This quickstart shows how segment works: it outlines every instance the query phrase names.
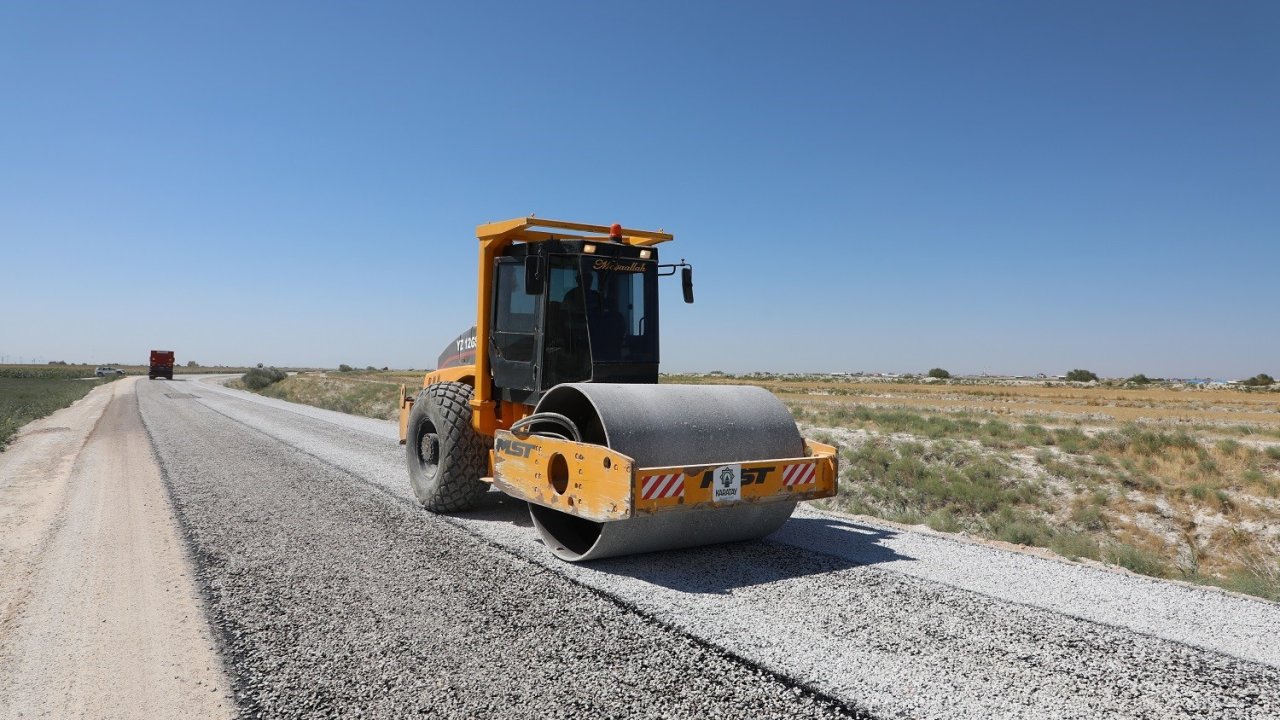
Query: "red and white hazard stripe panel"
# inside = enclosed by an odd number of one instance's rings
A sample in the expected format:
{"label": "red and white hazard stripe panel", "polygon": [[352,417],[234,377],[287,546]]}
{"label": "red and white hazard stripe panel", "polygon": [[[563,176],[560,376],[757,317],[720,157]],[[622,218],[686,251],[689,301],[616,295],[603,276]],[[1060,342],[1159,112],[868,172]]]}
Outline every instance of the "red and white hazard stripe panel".
{"label": "red and white hazard stripe panel", "polygon": [[785,486],[791,486],[815,482],[816,478],[816,471],[817,467],[816,463],[809,463],[805,464],[795,464],[784,466],[782,477]]}
{"label": "red and white hazard stripe panel", "polygon": [[641,498],[649,500],[675,497],[683,494],[685,481],[683,472],[670,474],[646,476],[642,478],[641,491]]}

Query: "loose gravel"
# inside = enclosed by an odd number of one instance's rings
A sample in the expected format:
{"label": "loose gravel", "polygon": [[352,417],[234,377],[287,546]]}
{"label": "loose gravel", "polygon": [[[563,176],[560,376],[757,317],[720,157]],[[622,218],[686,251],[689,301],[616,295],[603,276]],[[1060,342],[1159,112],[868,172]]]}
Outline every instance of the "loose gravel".
{"label": "loose gravel", "polygon": [[858,717],[856,708],[824,698],[631,610],[618,602],[483,542],[453,524],[427,516],[410,504],[369,487],[358,477],[234,421],[190,399],[173,400],[147,383],[140,386],[142,412],[189,540],[199,559],[213,624],[219,631],[245,714],[272,717],[403,717],[413,714],[458,717]]}
{"label": "loose gravel", "polygon": [[[475,535],[449,536],[463,557],[495,546],[548,576],[676,631],[675,637],[722,651],[818,692],[813,701],[831,698],[882,717],[1280,717],[1280,676],[1268,638],[1280,615],[1276,605],[858,523],[818,513],[802,513],[770,541],[611,560],[584,566],[561,563],[536,541],[521,506],[494,493],[482,511],[443,520],[413,509],[393,423],[360,424],[338,415],[199,385],[201,400],[182,422],[222,428],[229,439],[260,434],[264,457],[245,464],[239,470],[271,474],[289,452],[311,459],[354,497],[375,498],[408,514],[406,518],[385,508],[361,520],[374,523],[378,512],[404,521],[391,536],[451,528]],[[327,484],[310,499],[316,512],[336,503]],[[571,627],[591,625],[577,609],[560,614]],[[142,409],[166,420],[173,410],[144,400]],[[725,715],[746,717],[768,712],[730,706]],[[226,448],[213,448],[214,464],[225,463]],[[499,595],[512,592],[505,581],[488,590]],[[1192,606],[1199,622],[1183,621]],[[679,708],[671,716],[701,712]]]}

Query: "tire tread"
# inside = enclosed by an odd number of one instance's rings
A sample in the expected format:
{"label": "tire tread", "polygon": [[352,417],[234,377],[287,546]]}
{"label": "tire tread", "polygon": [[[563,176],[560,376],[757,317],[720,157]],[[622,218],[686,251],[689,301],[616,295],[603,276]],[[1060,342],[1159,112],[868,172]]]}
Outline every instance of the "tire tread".
{"label": "tire tread", "polygon": [[[480,479],[487,469],[486,454],[487,446],[482,436],[472,427],[470,402],[473,392],[471,386],[457,382],[443,382],[433,384],[419,392],[414,404],[423,403],[429,416],[433,406],[436,412],[436,431],[440,439],[440,453],[436,482],[427,493],[418,495],[419,502],[427,510],[438,513],[460,512],[474,508],[488,490],[488,485]],[[416,462],[416,448],[409,448],[410,463]]]}

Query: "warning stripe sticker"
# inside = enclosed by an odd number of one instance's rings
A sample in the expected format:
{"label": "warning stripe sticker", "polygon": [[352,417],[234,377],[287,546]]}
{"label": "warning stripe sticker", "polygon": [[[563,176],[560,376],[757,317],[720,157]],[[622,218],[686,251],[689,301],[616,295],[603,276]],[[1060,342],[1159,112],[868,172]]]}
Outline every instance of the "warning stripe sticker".
{"label": "warning stripe sticker", "polygon": [[805,464],[794,464],[785,466],[782,476],[785,486],[791,486],[811,483],[816,480],[816,471],[817,467],[816,463],[807,463]]}
{"label": "warning stripe sticker", "polygon": [[643,477],[641,487],[641,498],[649,500],[675,497],[683,494],[685,482],[683,473],[672,473],[674,474],[654,475]]}

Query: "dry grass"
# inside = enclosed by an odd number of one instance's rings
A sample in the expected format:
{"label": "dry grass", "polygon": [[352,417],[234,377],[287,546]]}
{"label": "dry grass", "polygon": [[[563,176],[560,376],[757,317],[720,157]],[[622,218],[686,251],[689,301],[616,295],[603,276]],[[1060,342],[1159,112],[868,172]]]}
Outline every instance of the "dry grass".
{"label": "dry grass", "polygon": [[1058,383],[1042,384],[1031,383],[987,385],[950,383],[866,382],[855,378],[811,380],[689,377],[673,376],[663,382],[746,383],[759,385],[788,400],[810,399],[836,406],[850,402],[866,405],[1019,416],[1030,415],[1067,420],[1115,422],[1166,421],[1185,423],[1257,424],[1280,433],[1280,393],[1224,389],[1173,389],[1166,387],[1135,389],[1102,386],[1092,387]]}
{"label": "dry grass", "polygon": [[[1097,559],[1152,576],[1187,579],[1280,600],[1280,394],[1202,390],[889,385],[842,387],[840,383],[764,381],[811,431],[839,443],[844,461],[841,494],[827,505],[898,521],[926,523],[932,527],[1051,548],[1065,556]],[[976,463],[1001,469],[993,474],[1004,493],[996,505],[976,506],[955,494],[968,492],[955,472]],[[961,454],[936,450],[957,444],[966,450]],[[942,483],[920,483],[921,476],[941,478]],[[897,459],[868,465],[868,457]]]}
{"label": "dry grass", "polygon": [[[295,375],[256,391],[263,395],[351,414],[381,419],[394,420],[398,418],[398,394],[403,374],[383,373],[326,373],[314,372]],[[227,385],[246,389],[237,380]],[[421,383],[421,374],[417,374],[416,383]]]}

